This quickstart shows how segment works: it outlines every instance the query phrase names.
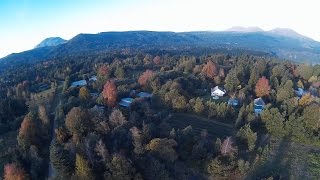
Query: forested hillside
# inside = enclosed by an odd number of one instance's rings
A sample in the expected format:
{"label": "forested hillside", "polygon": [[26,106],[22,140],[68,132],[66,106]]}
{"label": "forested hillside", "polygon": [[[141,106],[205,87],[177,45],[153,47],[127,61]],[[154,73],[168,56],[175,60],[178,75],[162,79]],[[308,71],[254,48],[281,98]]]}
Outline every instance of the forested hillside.
{"label": "forested hillside", "polygon": [[[118,180],[159,179],[319,179],[320,170],[320,103],[320,65],[298,64],[278,59],[269,54],[252,51],[231,50],[219,51],[207,48],[195,48],[186,53],[185,49],[151,50],[146,46],[136,49],[130,47],[111,52],[103,51],[88,52],[99,43],[100,39],[92,40],[91,35],[80,35],[64,44],[56,47],[59,51],[40,48],[33,51],[49,53],[49,59],[41,58],[33,62],[14,67],[7,64],[8,68],[1,71],[0,88],[0,177],[7,179],[110,179]],[[178,34],[186,37],[182,43],[200,38],[202,33],[196,34]],[[83,51],[77,55],[73,54],[64,55],[64,50],[72,52],[74,48],[83,48],[84,42],[87,51]],[[158,46],[166,46],[180,40],[173,37]],[[100,43],[117,46],[117,40]],[[146,40],[137,33],[138,44]],[[104,33],[100,36],[115,36],[118,34]],[[55,56],[50,53],[58,53],[62,56]],[[152,42],[160,42],[156,38]],[[131,38],[123,37],[125,41]]]}
{"label": "forested hillside", "polygon": [[68,56],[109,53],[113,53],[121,51],[129,53],[139,50],[150,53],[156,51],[178,51],[195,52],[194,49],[201,49],[205,52],[214,50],[221,52],[221,48],[229,53],[233,51],[257,51],[284,59],[307,63],[319,64],[320,52],[320,43],[311,39],[298,34],[290,35],[284,34],[275,30],[275,31],[248,32],[224,31],[216,32],[210,31],[188,32],[182,32],[178,33],[174,32],[138,31],[114,32],[106,32],[95,34],[79,34],[68,41],[59,45],[48,47],[38,48],[20,53],[10,55],[4,58],[0,59],[0,67],[6,67],[3,65],[30,63]]}

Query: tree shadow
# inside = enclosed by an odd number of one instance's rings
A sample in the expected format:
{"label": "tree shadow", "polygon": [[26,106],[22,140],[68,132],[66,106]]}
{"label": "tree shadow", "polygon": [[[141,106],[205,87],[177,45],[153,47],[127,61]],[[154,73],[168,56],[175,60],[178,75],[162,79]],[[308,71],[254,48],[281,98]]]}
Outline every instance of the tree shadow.
{"label": "tree shadow", "polygon": [[290,179],[290,173],[289,169],[291,160],[292,159],[288,156],[290,152],[291,136],[289,135],[281,139],[279,145],[276,150],[270,150],[272,151],[270,152],[275,151],[275,155],[267,155],[270,156],[270,159],[266,159],[264,163],[257,166],[257,167],[245,178],[249,180],[254,179],[261,179],[271,177],[273,177],[273,179]]}

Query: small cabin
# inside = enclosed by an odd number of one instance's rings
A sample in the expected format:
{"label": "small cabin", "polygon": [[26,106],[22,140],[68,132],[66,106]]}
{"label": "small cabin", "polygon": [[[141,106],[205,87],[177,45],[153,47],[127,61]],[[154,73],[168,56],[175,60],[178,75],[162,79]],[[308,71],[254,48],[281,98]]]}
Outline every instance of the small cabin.
{"label": "small cabin", "polygon": [[265,103],[262,98],[258,98],[254,100],[254,111],[256,114],[260,114],[263,110],[265,106]]}
{"label": "small cabin", "polygon": [[296,96],[301,97],[305,94],[307,93],[303,88],[299,88],[296,90],[295,91]]}
{"label": "small cabin", "polygon": [[152,96],[152,94],[147,92],[139,92],[137,95],[137,97],[142,98],[151,98]]}
{"label": "small cabin", "polygon": [[89,78],[89,81],[93,82],[97,81],[97,76],[93,76]]}
{"label": "small cabin", "polygon": [[86,86],[87,85],[87,81],[85,80],[82,80],[78,81],[72,82],[71,87],[79,87]]}
{"label": "small cabin", "polygon": [[125,107],[130,107],[130,106],[134,100],[135,99],[131,98],[127,97],[128,98],[124,98],[120,100],[119,105]]}
{"label": "small cabin", "polygon": [[228,101],[228,105],[233,106],[238,106],[239,104],[239,100],[235,98],[230,98]]}
{"label": "small cabin", "polygon": [[225,95],[226,94],[226,90],[218,86],[217,86],[213,88],[211,88],[211,96],[215,99],[219,99],[219,97],[221,97]]}

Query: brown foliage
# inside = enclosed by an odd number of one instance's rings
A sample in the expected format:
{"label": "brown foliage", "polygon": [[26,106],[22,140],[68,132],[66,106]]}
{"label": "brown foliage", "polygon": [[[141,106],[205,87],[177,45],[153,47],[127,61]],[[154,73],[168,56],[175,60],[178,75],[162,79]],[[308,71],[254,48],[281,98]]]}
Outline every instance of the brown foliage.
{"label": "brown foliage", "polygon": [[38,112],[40,120],[41,120],[42,124],[47,125],[49,125],[49,121],[50,123],[48,116],[47,117],[47,112],[45,107],[41,105],[42,106],[39,106]]}
{"label": "brown foliage", "polygon": [[24,180],[28,179],[28,177],[24,170],[16,165],[15,163],[13,163],[5,165],[4,170],[4,180]]}
{"label": "brown foliage", "polygon": [[89,115],[86,109],[83,109],[79,107],[75,107],[71,109],[67,115],[65,120],[65,124],[68,129],[72,134],[75,137],[83,134],[87,132],[87,130],[91,128],[91,123]]}
{"label": "brown foliage", "polygon": [[108,150],[105,145],[102,141],[103,140],[98,140],[100,141],[96,144],[95,149],[95,153],[96,151],[97,155],[101,157],[104,163],[107,163],[107,160],[110,159],[110,155],[108,151]]}
{"label": "brown foliage", "polygon": [[116,126],[114,127],[119,126],[125,124],[127,122],[124,116],[120,110],[118,109],[114,109],[110,115],[109,118],[109,120],[112,126]]}
{"label": "brown foliage", "polygon": [[225,156],[225,155],[232,154],[235,150],[235,148],[233,146],[233,142],[231,138],[232,137],[227,137],[224,141],[221,146],[221,154]]}
{"label": "brown foliage", "polygon": [[161,63],[161,59],[160,56],[156,56],[155,58],[154,56],[153,62],[157,65],[159,65]]}
{"label": "brown foliage", "polygon": [[139,84],[143,86],[147,84],[148,80],[149,80],[156,74],[151,70],[146,70],[139,78],[138,80]]}
{"label": "brown foliage", "polygon": [[106,65],[102,65],[98,70],[98,74],[101,76],[106,76],[109,72],[109,67]]}
{"label": "brown foliage", "polygon": [[270,89],[269,80],[267,79],[263,76],[263,77],[259,79],[256,85],[255,90],[257,96],[259,97],[268,96],[270,92]]}
{"label": "brown foliage", "polygon": [[115,83],[112,81],[108,81],[104,86],[103,93],[103,97],[105,100],[108,106],[112,107],[116,105],[117,97],[117,89]]}
{"label": "brown foliage", "polygon": [[303,95],[299,101],[299,105],[304,106],[308,105],[312,102],[313,98],[310,93],[306,93],[308,94]]}
{"label": "brown foliage", "polygon": [[33,119],[31,114],[27,114],[29,115],[26,115],[23,121],[22,121],[18,136],[19,144],[22,145],[28,145],[35,144],[36,142],[37,137],[36,133],[37,127]]}
{"label": "brown foliage", "polygon": [[60,127],[56,129],[55,130],[56,137],[58,142],[62,143],[67,141],[69,137],[69,135],[66,129],[62,127]]}
{"label": "brown foliage", "polygon": [[89,100],[90,96],[89,90],[85,87],[81,87],[79,91],[79,97],[81,101],[85,102]]}
{"label": "brown foliage", "polygon": [[216,66],[210,59],[204,67],[203,67],[202,71],[208,78],[213,79],[214,79],[215,75],[216,77],[218,73],[218,71]]}
{"label": "brown foliage", "polygon": [[219,75],[221,78],[225,78],[225,72],[223,68],[220,68],[219,71]]}

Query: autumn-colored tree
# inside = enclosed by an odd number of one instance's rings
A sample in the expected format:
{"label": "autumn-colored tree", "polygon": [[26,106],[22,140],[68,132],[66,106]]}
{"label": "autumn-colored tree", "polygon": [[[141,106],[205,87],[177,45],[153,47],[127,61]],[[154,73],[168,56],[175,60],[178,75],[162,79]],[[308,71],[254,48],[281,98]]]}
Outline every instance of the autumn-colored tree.
{"label": "autumn-colored tree", "polygon": [[74,178],[77,179],[83,180],[88,179],[94,179],[94,176],[91,169],[90,168],[88,163],[81,155],[77,154],[76,154],[75,171]]}
{"label": "autumn-colored tree", "polygon": [[138,154],[142,154],[144,151],[143,140],[143,136],[141,130],[140,131],[137,127],[133,126],[135,127],[130,128],[130,130],[133,142],[134,148],[134,153]]}
{"label": "autumn-colored tree", "polygon": [[103,140],[98,140],[100,141],[96,144],[95,149],[95,153],[96,151],[97,155],[101,157],[103,162],[104,162],[106,165],[107,161],[109,161],[110,157],[110,155],[108,151],[108,150],[105,145],[102,141]]}
{"label": "autumn-colored tree", "polygon": [[86,102],[90,99],[90,95],[89,90],[85,87],[81,87],[79,91],[79,97],[82,102]]}
{"label": "autumn-colored tree", "polygon": [[220,68],[219,71],[219,77],[223,79],[224,77],[225,79],[225,72],[223,68]]}
{"label": "autumn-colored tree", "polygon": [[91,122],[89,116],[89,115],[86,109],[83,109],[79,107],[73,107],[69,112],[66,117],[65,122],[65,124],[68,130],[72,133],[74,140],[78,140],[76,139],[79,138],[88,131],[91,127]]}
{"label": "autumn-colored tree", "polygon": [[69,136],[70,136],[67,131],[64,127],[58,127],[60,128],[56,128],[55,131],[56,136],[57,140],[59,143],[63,143],[67,141]]}
{"label": "autumn-colored tree", "polygon": [[214,79],[215,75],[216,77],[218,73],[218,71],[216,66],[210,59],[204,67],[203,67],[202,71],[208,78],[213,79]]}
{"label": "autumn-colored tree", "polygon": [[127,122],[124,116],[120,110],[118,109],[113,109],[113,110],[109,117],[109,122],[110,120],[111,125],[115,126],[114,127],[123,125],[124,124]]}
{"label": "autumn-colored tree", "polygon": [[299,105],[304,106],[308,105],[312,102],[313,98],[310,93],[306,93],[308,94],[303,95],[299,101]]}
{"label": "autumn-colored tree", "polygon": [[100,76],[104,76],[108,75],[109,71],[109,67],[108,66],[104,64],[105,65],[101,65],[103,66],[99,67],[98,71],[98,75]]}
{"label": "autumn-colored tree", "polygon": [[223,156],[232,154],[236,149],[233,146],[233,142],[231,138],[232,137],[227,137],[223,142],[221,146],[221,150],[220,148],[221,153]]}
{"label": "autumn-colored tree", "polygon": [[255,87],[255,91],[257,96],[259,97],[268,96],[270,92],[270,87],[268,78],[267,80],[266,77],[263,76],[263,77],[259,79]]}
{"label": "autumn-colored tree", "polygon": [[154,64],[159,65],[161,63],[161,59],[160,56],[156,56],[155,58],[154,56],[153,62]]}
{"label": "autumn-colored tree", "polygon": [[146,70],[139,78],[138,80],[139,84],[143,86],[147,84],[147,82],[156,74],[151,70]]}
{"label": "autumn-colored tree", "polygon": [[46,126],[49,125],[50,122],[48,116],[47,117],[47,112],[45,107],[41,105],[38,110],[39,118],[41,120],[42,124]]}
{"label": "autumn-colored tree", "polygon": [[29,179],[28,176],[23,169],[18,166],[14,163],[10,163],[12,164],[8,164],[4,166],[4,180],[25,180]]}
{"label": "autumn-colored tree", "polygon": [[24,148],[28,148],[30,145],[34,145],[38,143],[37,129],[38,129],[33,117],[34,116],[30,113],[25,116],[23,121],[22,121],[18,136],[18,144]]}
{"label": "autumn-colored tree", "polygon": [[304,85],[302,81],[300,80],[297,82],[297,86],[300,88],[304,88]]}
{"label": "autumn-colored tree", "polygon": [[114,82],[112,81],[108,81],[104,86],[103,93],[103,97],[105,100],[106,104],[110,107],[112,107],[116,105],[117,97],[117,88]]}

